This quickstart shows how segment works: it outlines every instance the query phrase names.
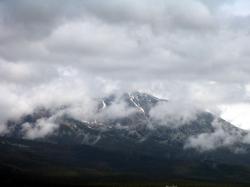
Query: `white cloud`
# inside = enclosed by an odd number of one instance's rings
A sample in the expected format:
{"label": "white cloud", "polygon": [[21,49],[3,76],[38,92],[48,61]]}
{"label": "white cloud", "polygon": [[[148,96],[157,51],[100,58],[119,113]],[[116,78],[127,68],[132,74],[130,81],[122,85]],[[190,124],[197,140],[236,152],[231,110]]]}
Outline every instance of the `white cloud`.
{"label": "white cloud", "polygon": [[22,124],[22,129],[24,133],[25,133],[24,138],[31,139],[42,138],[52,133],[58,128],[58,124],[57,124],[50,120],[52,119],[42,119],[44,118],[40,119],[34,124],[32,124],[26,123]]}
{"label": "white cloud", "polygon": [[235,125],[243,129],[249,130],[250,128],[250,104],[246,103],[236,103],[238,104],[224,105],[220,107],[222,112],[221,117],[226,120]]}
{"label": "white cloud", "polygon": [[248,16],[250,15],[250,11],[249,8],[250,4],[249,1],[245,0],[236,0],[238,1],[234,1],[234,2],[229,4],[225,4],[225,5],[221,7],[222,11],[225,11],[225,13],[230,14],[228,15],[241,16]]}
{"label": "white cloud", "polygon": [[217,119],[215,119],[212,124],[214,128],[214,131],[210,133],[202,133],[195,136],[190,136],[184,147],[187,148],[195,148],[200,151],[208,151],[223,147],[231,147],[237,144],[238,143],[249,143],[248,138],[247,140],[248,134],[244,134],[240,131],[236,129],[230,129],[223,127],[223,123]]}
{"label": "white cloud", "polygon": [[165,102],[157,104],[157,105],[150,110],[150,116],[152,119],[157,121],[160,125],[164,125],[169,127],[172,128],[176,128],[183,125],[187,125],[190,122],[196,119],[198,112],[199,114],[199,109],[195,106],[190,103],[186,103],[182,101],[176,102],[168,101],[170,102]]}

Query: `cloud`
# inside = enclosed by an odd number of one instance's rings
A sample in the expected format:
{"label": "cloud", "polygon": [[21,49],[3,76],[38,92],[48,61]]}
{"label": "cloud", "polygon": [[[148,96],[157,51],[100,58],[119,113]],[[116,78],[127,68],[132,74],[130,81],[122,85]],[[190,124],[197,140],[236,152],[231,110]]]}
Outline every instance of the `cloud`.
{"label": "cloud", "polygon": [[[87,58],[97,55],[100,57],[109,55],[115,58],[120,58],[127,55],[133,55],[133,51],[137,50],[137,42],[128,36],[126,28],[122,28],[108,25],[101,22],[95,19],[91,19],[83,22],[71,22],[67,24],[61,26],[57,28],[47,40],[47,48],[52,52],[63,56],[67,55],[74,56],[79,56],[79,58]],[[119,39],[119,43],[113,43],[113,41],[118,41]]]}
{"label": "cloud", "polygon": [[[88,80],[85,81],[74,76],[70,71],[66,72],[65,71],[60,73],[62,75],[58,78],[53,80],[48,83],[44,84],[33,85],[20,85],[1,82],[0,87],[1,94],[0,111],[0,123],[1,129],[5,129],[5,125],[8,120],[17,120],[24,115],[31,114],[34,110],[38,108],[53,109],[59,108],[65,106],[71,106],[75,108],[81,105],[81,114],[87,116],[91,114],[91,110],[95,105],[94,98],[99,94],[94,94],[96,90],[92,86],[92,89],[87,88]],[[89,91],[94,91],[90,93]]]}
{"label": "cloud", "polygon": [[249,134],[240,130],[236,128],[231,128],[225,127],[224,122],[220,121],[219,119],[215,119],[212,124],[213,128],[214,126],[214,131],[210,133],[204,133],[194,136],[189,137],[188,140],[184,146],[184,148],[194,148],[202,152],[204,151],[208,151],[223,147],[229,147],[233,148],[235,152],[239,151],[239,146],[235,146],[240,143],[245,143],[249,144],[250,143],[248,138]]}
{"label": "cloud", "polygon": [[136,109],[133,108],[128,106],[128,105],[125,101],[121,100],[120,101],[118,100],[119,101],[114,101],[111,106],[106,107],[103,109],[98,113],[97,113],[95,117],[99,120],[103,121],[107,120],[118,119],[122,118],[127,117],[136,112],[137,112]]}
{"label": "cloud", "polygon": [[52,133],[58,128],[58,124],[54,123],[51,119],[42,119],[44,118],[40,119],[34,124],[26,123],[22,124],[22,130],[24,133],[24,138],[31,139],[43,138],[44,137],[51,134]]}
{"label": "cloud", "polygon": [[248,129],[250,122],[248,116],[249,116],[250,106],[248,103],[248,102],[244,103],[230,104],[220,106],[222,111],[222,115],[221,113],[222,118],[227,119],[230,123],[234,124],[239,127],[244,129]]}
{"label": "cloud", "polygon": [[171,101],[167,102],[161,102],[154,107],[150,110],[149,114],[152,119],[152,120],[156,121],[157,124],[167,126],[171,128],[177,128],[183,125],[186,125],[195,120],[200,111],[198,107],[193,105],[190,103],[186,103],[181,101],[177,102],[176,101],[174,102]]}
{"label": "cloud", "polygon": [[[48,107],[53,107],[61,105],[71,105],[71,114],[82,118],[82,114],[88,114],[88,110],[85,106],[89,106],[91,112],[96,104],[92,98],[105,95],[113,91],[121,91],[142,90],[171,100],[185,103],[215,111],[218,106],[231,105],[248,102],[249,91],[246,87],[249,83],[249,21],[248,1],[224,0],[220,1],[194,0],[178,2],[173,0],[160,0],[156,2],[152,0],[140,0],[136,1],[126,0],[112,0],[108,1],[92,0],[81,1],[77,0],[54,0],[22,1],[10,0],[0,2],[0,88],[1,92],[0,105],[0,119],[1,129],[5,129],[3,124],[10,118],[17,118],[22,115],[30,112],[40,105]],[[185,106],[182,112],[189,119],[186,113],[188,107]],[[157,116],[157,107],[154,115],[161,119],[167,116]],[[164,106],[162,109],[171,114],[171,111]],[[121,112],[127,107],[121,104]],[[177,108],[172,113],[177,114]]]}
{"label": "cloud", "polygon": [[[80,1],[76,0],[68,1],[34,1],[27,0],[20,2],[12,1],[1,1],[2,19],[0,26],[4,32],[0,33],[4,45],[0,49],[0,57],[8,61],[22,63],[31,63],[38,68],[44,65],[47,70],[52,69],[56,66],[68,64],[83,71],[91,72],[93,76],[100,75],[106,78],[114,77],[122,81],[136,79],[159,80],[163,81],[167,79],[196,81],[197,80],[211,81],[211,80],[227,82],[243,81],[249,78],[245,64],[247,52],[244,52],[249,42],[244,29],[240,30],[236,33],[230,20],[235,20],[233,16],[225,16],[221,6],[235,6],[227,1],[212,3],[194,0],[180,3],[172,0],[155,2],[151,0],[133,2],[124,0],[103,2],[98,0],[90,1]],[[211,10],[211,6],[216,7]],[[233,49],[234,53],[230,53]]]}

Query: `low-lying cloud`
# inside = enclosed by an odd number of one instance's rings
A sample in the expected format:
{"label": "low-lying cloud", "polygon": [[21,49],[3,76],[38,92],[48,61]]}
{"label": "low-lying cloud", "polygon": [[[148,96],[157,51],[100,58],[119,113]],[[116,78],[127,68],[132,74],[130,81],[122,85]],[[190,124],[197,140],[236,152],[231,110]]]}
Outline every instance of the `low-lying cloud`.
{"label": "low-lying cloud", "polygon": [[24,138],[31,139],[43,138],[44,137],[51,134],[52,133],[57,129],[59,125],[55,123],[52,119],[42,119],[44,118],[37,120],[38,121],[34,124],[31,124],[27,122],[23,124],[22,125],[22,130],[24,134]]}
{"label": "low-lying cloud", "polygon": [[[229,126],[225,126],[225,122],[223,122],[219,119],[215,119],[212,123],[213,128],[214,126],[214,130],[213,132],[203,133],[193,136],[189,137],[189,138],[184,147],[185,148],[194,148],[202,152],[204,151],[208,151],[213,150],[219,148],[227,147],[231,147],[235,152],[239,151],[239,146],[236,145],[241,144],[249,144],[250,142],[248,136],[249,138],[249,133],[245,131],[244,132],[234,127],[233,128]],[[242,152],[245,149],[241,149]]]}
{"label": "low-lying cloud", "polygon": [[158,104],[150,110],[150,116],[152,119],[157,121],[159,125],[163,125],[167,126],[171,128],[175,128],[179,127],[183,125],[186,125],[193,121],[197,118],[197,115],[202,111],[197,107],[190,103],[186,103],[181,101],[177,102],[178,101],[170,101],[168,102],[162,102]]}

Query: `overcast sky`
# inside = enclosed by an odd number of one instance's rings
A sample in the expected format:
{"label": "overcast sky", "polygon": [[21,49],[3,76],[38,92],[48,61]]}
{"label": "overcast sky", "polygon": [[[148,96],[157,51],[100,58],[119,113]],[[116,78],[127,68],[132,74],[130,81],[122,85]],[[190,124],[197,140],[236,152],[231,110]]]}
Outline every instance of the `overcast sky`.
{"label": "overcast sky", "polygon": [[140,90],[173,100],[197,103],[211,110],[215,110],[227,120],[243,128],[250,128],[250,0],[185,0],[181,1],[171,0],[58,0],[0,0],[0,120],[4,121],[11,116],[27,112],[39,104],[44,103],[71,101],[76,97],[91,95],[95,97],[115,91],[123,91]]}

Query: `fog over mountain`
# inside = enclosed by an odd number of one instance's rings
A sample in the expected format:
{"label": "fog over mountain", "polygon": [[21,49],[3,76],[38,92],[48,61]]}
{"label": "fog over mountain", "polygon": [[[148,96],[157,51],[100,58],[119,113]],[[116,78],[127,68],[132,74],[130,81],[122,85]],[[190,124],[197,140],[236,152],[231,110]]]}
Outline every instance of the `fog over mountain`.
{"label": "fog over mountain", "polygon": [[[224,0],[220,1],[192,0],[180,2],[172,0],[160,0],[156,2],[151,0],[136,1],[114,0],[105,1],[91,0],[82,1],[74,0],[70,1],[46,0],[30,1],[1,0],[0,5],[0,110],[0,131],[2,135],[8,132],[7,121],[11,119],[17,119],[32,112],[38,107],[53,108],[68,106],[68,113],[74,115],[79,119],[92,116],[97,104],[96,99],[105,97],[113,93],[120,94],[125,92],[142,91],[171,101],[171,107],[159,106],[150,112],[155,118],[168,119],[173,118],[185,120],[192,119],[198,108],[220,116],[238,126],[246,129],[250,128],[249,110],[249,56],[248,52],[249,44],[249,2],[245,0]],[[128,111],[123,103],[119,103],[104,115],[125,115],[134,111]],[[41,120],[40,125],[45,124],[44,132],[54,128],[53,123]]]}

